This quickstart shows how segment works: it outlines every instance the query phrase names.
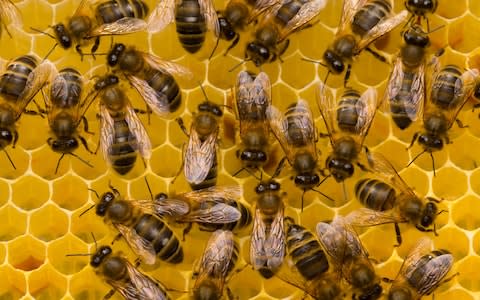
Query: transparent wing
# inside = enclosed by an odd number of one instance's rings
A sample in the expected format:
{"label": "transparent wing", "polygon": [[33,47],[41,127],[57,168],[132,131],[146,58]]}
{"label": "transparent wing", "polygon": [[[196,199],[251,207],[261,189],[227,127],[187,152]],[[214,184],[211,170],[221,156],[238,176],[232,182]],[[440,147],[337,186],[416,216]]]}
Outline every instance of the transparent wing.
{"label": "transparent wing", "polygon": [[401,269],[399,273],[404,277],[407,275],[406,272],[413,267],[417,265],[420,258],[430,252],[433,246],[433,242],[430,238],[426,237],[421,237],[414,246],[409,252],[404,261]]}
{"label": "transparent wing", "polygon": [[6,24],[11,24],[15,26],[16,27],[21,27],[23,22],[22,19],[22,15],[20,11],[11,0],[1,0],[0,3],[0,19]]}
{"label": "transparent wing", "polygon": [[447,117],[449,124],[449,129],[453,125],[460,111],[466,102],[472,95],[476,80],[480,75],[479,71],[476,69],[471,69],[464,72],[461,77],[461,81],[457,80],[455,87],[455,96],[459,97],[460,101],[458,101],[457,107],[448,110]]}
{"label": "transparent wing", "polygon": [[285,244],[284,221],[284,211],[282,206],[278,211],[271,225],[270,230],[267,238],[265,242],[265,247],[267,259],[267,265],[270,270],[274,271],[278,269],[281,265],[283,261],[285,254]]}
{"label": "transparent wing", "polygon": [[331,259],[330,260],[335,270],[338,274],[342,274],[342,269],[344,258],[346,254],[347,248],[344,232],[342,229],[340,232],[338,227],[325,223],[321,222],[316,225],[316,232],[320,243],[323,249],[328,255]]}
{"label": "transparent wing", "polygon": [[241,197],[242,193],[242,187],[237,185],[230,185],[226,186],[215,186],[204,189],[189,192],[178,195],[174,197],[181,199],[185,199],[188,201],[194,201],[200,203],[206,202],[227,203],[232,203]]}
{"label": "transparent wing", "polygon": [[360,208],[348,214],[345,218],[347,222],[354,226],[364,227],[369,226],[373,226],[392,223],[403,223],[407,221],[392,210],[381,212],[383,211],[378,211],[366,208]]}
{"label": "transparent wing", "polygon": [[114,125],[114,120],[110,115],[105,105],[100,104],[100,114],[101,118],[100,129],[100,139],[99,143],[103,154],[104,160],[111,163],[109,157],[109,153],[114,141],[114,136],[115,132]]}
{"label": "transparent wing", "polygon": [[160,116],[166,116],[169,112],[169,103],[167,95],[159,93],[152,88],[148,83],[148,82],[138,77],[130,75],[126,75],[129,81],[142,97],[145,102],[154,113]]}
{"label": "transparent wing", "polygon": [[166,216],[173,217],[179,217],[185,215],[189,212],[190,208],[188,204],[184,201],[175,199],[164,199],[159,201],[145,200],[130,200],[131,204],[141,209],[145,213],[154,214],[160,217]]}
{"label": "transparent wing", "polygon": [[92,8],[95,4],[99,2],[99,0],[81,0],[80,4],[79,5],[76,9],[72,17],[84,15],[90,16],[93,12],[92,13]]}
{"label": "transparent wing", "polygon": [[406,20],[408,15],[408,11],[404,10],[399,13],[381,22],[374,27],[365,35],[363,39],[361,39],[357,45],[357,52],[359,52],[369,45],[371,43],[380,37],[392,30]]}
{"label": "transparent wing", "polygon": [[188,182],[194,184],[198,184],[204,181],[207,176],[210,169],[213,165],[216,158],[216,150],[217,132],[213,133],[202,143],[195,129],[191,129],[189,141],[187,145],[184,157],[184,175]]}
{"label": "transparent wing", "polygon": [[453,264],[453,255],[449,254],[443,254],[430,260],[425,266],[426,270],[423,277],[420,278],[418,286],[421,287],[418,291],[419,294],[423,296],[426,295],[430,295],[441,283],[443,279],[447,274],[450,270]]}
{"label": "transparent wing", "polygon": [[200,263],[200,273],[207,274],[210,276],[218,278],[224,278],[228,275],[230,262],[234,251],[234,237],[232,232],[227,230],[216,230],[211,236],[208,242]]}
{"label": "transparent wing", "polygon": [[336,216],[331,225],[338,228],[337,231],[343,231],[344,236],[348,249],[348,254],[352,256],[357,258],[362,257],[368,259],[368,255],[364,248],[358,235],[351,225],[348,220],[341,216]]}
{"label": "transparent wing", "polygon": [[175,0],[161,0],[163,1],[158,1],[158,3],[147,19],[147,28],[149,32],[158,32],[163,30],[164,28],[175,20]]}
{"label": "transparent wing", "polygon": [[114,223],[115,228],[120,232],[127,243],[135,254],[142,258],[144,263],[150,265],[154,264],[156,260],[156,253],[152,243],[151,243],[137,234],[132,228],[119,224]]}
{"label": "transparent wing", "polygon": [[156,282],[146,275],[138,271],[131,263],[127,262],[127,271],[131,282],[137,291],[138,295],[133,299],[144,300],[149,300],[153,299],[164,300],[168,299],[167,295],[164,288],[160,287]]}
{"label": "transparent wing", "polygon": [[319,14],[321,10],[326,6],[327,0],[312,0],[302,5],[302,6],[297,13],[285,26],[282,30],[280,34],[280,40],[283,40],[291,33],[305,25]]}
{"label": "transparent wing", "polygon": [[192,71],[188,68],[176,63],[170,61],[164,60],[157,56],[152,54],[146,53],[142,53],[143,57],[147,63],[153,68],[170,74],[180,76],[190,80],[193,79],[193,75]]}
{"label": "transparent wing", "polygon": [[111,23],[104,23],[93,29],[89,34],[90,37],[100,36],[107,35],[119,35],[133,33],[142,31],[146,29],[147,25],[146,21],[138,18],[125,17]]}
{"label": "transparent wing", "polygon": [[370,87],[362,94],[356,106],[357,110],[358,118],[357,123],[355,127],[355,131],[359,133],[358,135],[360,139],[360,145],[363,145],[363,142],[368,133],[377,109],[377,94],[375,89]]}
{"label": "transparent wing", "polygon": [[334,145],[334,137],[337,132],[335,128],[336,124],[336,101],[334,96],[330,88],[320,81],[316,91],[316,98],[318,106],[326,127],[332,146]]}
{"label": "transparent wing", "polygon": [[151,144],[150,139],[143,125],[132,107],[129,103],[126,107],[126,114],[125,119],[127,123],[132,134],[136,137],[137,143],[137,149],[140,153],[142,157],[148,160],[151,156]]}
{"label": "transparent wing", "polygon": [[179,218],[180,222],[196,222],[205,223],[222,224],[226,224],[238,221],[241,217],[241,214],[238,209],[230,205],[222,203],[215,203],[215,204],[200,208],[192,210],[186,215]]}
{"label": "transparent wing", "polygon": [[129,282],[127,283],[123,281],[113,280],[106,280],[107,283],[114,288],[114,290],[120,294],[124,299],[129,300],[139,299],[139,292],[133,284]]}
{"label": "transparent wing", "polygon": [[218,17],[214,6],[213,4],[213,0],[198,0],[200,6],[200,10],[201,12],[205,17],[207,26],[209,30],[211,30],[218,38],[220,31],[220,26],[218,21]]}
{"label": "transparent wing", "polygon": [[352,22],[353,17],[358,10],[365,5],[365,3],[369,0],[344,0],[342,10],[342,14],[340,22],[340,24],[337,31],[336,36],[337,37],[341,35],[345,32]]}
{"label": "transparent wing", "polygon": [[266,111],[267,118],[269,121],[270,126],[275,136],[279,142],[289,161],[291,165],[294,160],[295,153],[295,149],[288,143],[287,138],[287,130],[285,117],[277,108],[273,106],[269,106]]}
{"label": "transparent wing", "polygon": [[265,246],[266,238],[266,225],[263,221],[262,216],[259,210],[260,209],[256,209],[251,239],[250,252],[250,260],[253,267],[256,270],[263,268],[267,262],[267,255]]}

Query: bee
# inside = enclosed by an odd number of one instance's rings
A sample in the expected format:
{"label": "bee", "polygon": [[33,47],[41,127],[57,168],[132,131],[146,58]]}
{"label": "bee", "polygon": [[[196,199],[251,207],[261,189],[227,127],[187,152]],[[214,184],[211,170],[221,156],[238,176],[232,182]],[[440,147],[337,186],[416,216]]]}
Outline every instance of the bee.
{"label": "bee", "polygon": [[[316,173],[317,165],[316,132],[312,113],[308,104],[305,100],[300,99],[297,103],[289,106],[283,115],[273,106],[268,107],[266,113],[271,128],[275,136],[279,142],[285,153],[289,163],[295,171],[294,182],[296,186],[303,190],[312,189],[320,183],[320,176]],[[302,210],[303,208],[303,195],[302,197]]]}
{"label": "bee", "polygon": [[161,30],[169,24],[175,21],[176,29],[178,38],[183,48],[188,52],[193,54],[200,50],[205,40],[207,29],[213,32],[217,38],[220,34],[220,26],[216,12],[212,0],[167,0],[159,3],[159,15],[157,19],[160,24],[159,29]]}
{"label": "bee", "polygon": [[353,287],[353,299],[368,299],[379,299],[382,293],[382,287],[380,284],[380,278],[376,275],[375,270],[370,260],[366,251],[363,247],[357,234],[348,222],[341,216],[337,216],[330,224],[319,222],[316,227],[317,234],[321,245],[330,258],[331,263],[334,265],[334,269]]}
{"label": "bee", "polygon": [[198,113],[194,115],[191,126],[189,135],[182,119],[178,117],[177,121],[182,130],[189,138],[186,148],[184,152],[183,162],[184,175],[192,189],[196,190],[211,187],[216,184],[217,176],[217,143],[219,128],[219,119],[224,115],[219,105],[212,103],[207,100],[198,105]]}
{"label": "bee", "polygon": [[309,22],[316,17],[325,6],[327,2],[326,0],[313,0],[307,1],[303,0],[281,1],[272,0],[263,6],[268,7],[262,20],[255,31],[255,39],[246,45],[245,60],[251,60],[258,67],[268,62],[273,62],[283,54],[287,50],[289,43],[288,36],[292,33],[307,27]]}
{"label": "bee", "polygon": [[430,239],[423,237],[417,243],[407,256],[404,261],[398,276],[393,282],[388,294],[388,299],[420,300],[424,295],[430,295],[440,285],[453,278],[451,277],[443,280],[453,265],[453,256],[449,251],[442,249],[432,250],[432,242]]}
{"label": "bee", "polygon": [[267,279],[271,278],[278,270],[282,264],[285,252],[284,214],[284,205],[283,200],[284,196],[280,192],[280,184],[274,180],[260,182],[255,189],[257,196],[253,229],[251,237],[250,254],[250,260],[254,269],[259,271],[262,276]]}
{"label": "bee", "polygon": [[92,154],[95,153],[89,149],[85,138],[78,134],[77,127],[83,122],[85,133],[92,133],[88,131],[88,122],[84,115],[92,102],[84,93],[84,82],[81,74],[75,68],[64,68],[55,76],[44,99],[52,136],[48,138],[47,142],[53,151],[62,154],[58,161],[56,171],[57,172],[61,161],[65,154],[73,155],[88,165],[90,165],[73,153],[79,146],[78,140],[80,140],[85,149]]}
{"label": "bee", "polygon": [[407,18],[408,12],[405,10],[395,15],[392,12],[392,6],[390,0],[344,0],[342,14],[339,28],[337,30],[333,44],[323,53],[323,60],[330,73],[337,74],[342,74],[345,70],[345,65],[348,64],[347,70],[345,74],[344,85],[346,86],[350,75],[352,59],[358,55],[364,49],[373,53],[379,60],[386,60],[367,46],[383,35],[389,32],[401,23]]}
{"label": "bee", "polygon": [[[151,265],[155,263],[157,255],[161,260],[174,264],[183,262],[183,251],[178,239],[165,222],[163,222],[157,215],[179,215],[186,214],[189,209],[188,204],[178,200],[166,200],[162,202],[156,202],[148,200],[127,200],[122,197],[117,189],[110,185],[111,191],[105,192],[101,197],[94,191],[96,195],[99,199],[99,203],[91,207],[96,207],[96,215],[104,218],[104,222],[113,225],[119,232],[118,238],[123,237],[136,255],[142,258],[145,263]],[[81,214],[84,215],[90,208]]]}
{"label": "bee", "polygon": [[235,266],[239,253],[238,245],[235,243],[233,233],[227,230],[218,230],[213,232],[208,242],[205,250],[202,256],[198,270],[195,272],[197,276],[193,290],[193,299],[208,299],[212,300],[217,299],[222,299],[223,289],[226,279]]}
{"label": "bee", "polygon": [[12,36],[7,27],[10,24],[19,29],[22,25],[22,18],[21,13],[19,10],[11,0],[1,0],[0,3],[0,22],[2,26],[1,25],[0,28],[0,38],[2,33],[2,29],[1,27],[3,26],[7,32],[11,39]]}
{"label": "bee", "polygon": [[191,78],[192,74],[190,70],[178,64],[163,60],[154,55],[136,50],[134,47],[127,47],[123,44],[119,43],[113,46],[112,50],[108,53],[107,60],[109,66],[117,68],[125,74],[127,78],[139,93],[152,111],[157,114],[162,116],[168,113],[177,111],[181,104],[181,89],[172,74]]}
{"label": "bee", "polygon": [[[439,212],[437,205],[440,201],[431,197],[421,198],[415,194],[412,188],[408,186],[388,160],[383,155],[369,151],[368,156],[369,165],[372,171],[382,180],[370,178],[362,179],[355,185],[355,193],[358,200],[366,207],[355,211],[351,213],[346,217],[350,223],[356,226],[371,226],[389,223],[394,223],[396,233],[398,246],[402,243],[399,226],[398,228],[398,223],[409,223],[415,226],[419,230],[423,232],[434,232],[436,235],[435,226],[435,220]],[[429,228],[433,225],[433,229]]]}
{"label": "bee", "polygon": [[330,89],[320,81],[317,93],[317,103],[327,129],[333,151],[327,158],[326,165],[334,179],[338,182],[342,182],[353,175],[355,161],[360,168],[365,169],[363,165],[358,162],[361,152],[363,148],[363,144],[373,120],[376,110],[377,95],[374,88],[369,88],[361,96],[358,91],[347,88],[337,104]]}
{"label": "bee", "polygon": [[151,153],[151,145],[149,137],[144,127],[122,89],[118,86],[119,82],[119,78],[114,75],[108,75],[103,78],[99,79],[95,85],[95,90],[99,92],[100,98],[100,115],[101,119],[100,134],[100,144],[105,160],[111,164],[113,169],[120,175],[124,175],[131,171],[137,159],[137,150],[144,159],[150,159]]}
{"label": "bee", "polygon": [[[23,112],[37,114],[38,112],[27,110],[26,107],[43,86],[48,83],[55,69],[54,65],[48,61],[39,62],[37,58],[31,55],[23,55],[8,63],[5,71],[0,77],[0,149],[4,150],[9,144],[14,148],[18,139],[18,133],[16,127],[16,122],[21,116]],[[9,159],[14,167],[13,162]]]}
{"label": "bee", "polygon": [[407,26],[413,23],[416,16],[419,21],[423,17],[426,21],[428,31],[429,29],[429,23],[428,19],[425,15],[435,13],[438,6],[438,0],[405,0],[405,6],[412,15],[408,21],[406,25]]}
{"label": "bee", "polygon": [[[405,43],[395,61],[393,69],[388,82],[387,91],[384,96],[388,99],[393,121],[402,130],[406,128],[421,114],[425,93],[425,79],[426,59],[426,48],[431,44],[427,33],[423,31],[419,25],[414,25],[403,33],[403,38]],[[436,64],[434,60],[430,63]]]}
{"label": "bee", "polygon": [[327,258],[316,237],[310,231],[303,227],[290,221],[288,217],[284,219],[287,224],[286,237],[286,245],[289,261],[289,273],[279,271],[278,276],[282,279],[304,290],[315,299],[330,300],[339,299],[341,291],[337,276],[331,269]]}
{"label": "bee", "polygon": [[423,153],[428,152],[432,160],[432,168],[435,176],[435,168],[433,152],[439,151],[443,149],[444,143],[449,144],[450,140],[448,136],[448,132],[456,120],[460,128],[464,126],[457,119],[458,114],[463,106],[473,93],[477,77],[480,73],[477,69],[466,70],[464,73],[458,66],[452,65],[447,65],[439,70],[437,66],[434,67],[431,83],[428,87],[427,92],[428,96],[424,104],[423,117],[423,131],[414,133],[409,149],[417,140],[424,150],[417,155],[409,164],[410,165]]}
{"label": "bee", "polygon": [[120,253],[114,254],[112,250],[109,246],[102,246],[91,256],[90,264],[96,271],[97,275],[104,278],[108,284],[114,288],[102,299],[110,299],[116,291],[121,294],[126,300],[141,299],[145,300],[150,299],[166,300],[170,299],[167,294],[166,288],[146,275],[137,270],[136,266],[132,264],[124,257]]}
{"label": "bee", "polygon": [[271,89],[269,77],[266,73],[262,72],[255,76],[246,71],[243,71],[238,74],[237,79],[235,95],[237,111],[240,123],[240,137],[244,147],[236,154],[242,162],[243,166],[242,170],[246,168],[258,168],[266,163],[268,159],[269,137],[269,132],[270,128],[267,120],[266,111],[271,104]]}

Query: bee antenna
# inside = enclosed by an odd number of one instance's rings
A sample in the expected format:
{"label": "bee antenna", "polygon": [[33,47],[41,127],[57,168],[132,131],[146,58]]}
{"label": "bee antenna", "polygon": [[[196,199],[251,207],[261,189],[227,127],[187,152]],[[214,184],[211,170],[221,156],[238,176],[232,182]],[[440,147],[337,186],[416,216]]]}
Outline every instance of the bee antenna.
{"label": "bee antenna", "polygon": [[345,181],[342,181],[342,186],[344,197],[345,203],[348,202],[348,196],[346,186]]}
{"label": "bee antenna", "polygon": [[432,161],[432,165],[434,177],[436,176],[435,166],[433,154],[434,153],[430,152],[430,156]]}
{"label": "bee antenna", "polygon": [[252,60],[250,59],[245,59],[239,63],[235,65],[230,69],[229,68],[228,72],[232,72],[233,71],[240,66],[246,62]]}
{"label": "bee antenna", "polygon": [[206,92],[201,82],[198,82],[199,85],[202,91],[202,92],[204,95],[207,102],[210,102],[210,100],[209,100]]}
{"label": "bee antenna", "polygon": [[94,232],[90,232],[93,240],[94,242],[95,247],[95,251],[99,250],[98,249],[97,244],[97,242],[93,233]]}
{"label": "bee antenna", "polygon": [[88,208],[79,215],[79,219],[81,217],[86,213],[92,209],[97,205],[95,204],[94,204]]}
{"label": "bee antenna", "polygon": [[[427,151],[425,150],[416,155],[412,161],[410,161],[406,167],[408,167],[419,157]],[[433,161],[433,157],[432,155],[432,159]],[[434,171],[435,173],[435,170]]]}
{"label": "bee antenna", "polygon": [[11,164],[14,169],[16,170],[16,167],[8,153],[4,148],[3,151],[5,154],[7,158]]}
{"label": "bee antenna", "polygon": [[58,43],[55,43],[53,47],[51,48],[42,61],[43,63],[55,49],[58,45]]}
{"label": "bee antenna", "polygon": [[30,27],[30,29],[38,33],[44,34],[44,35],[48,36],[53,39],[56,40],[56,37],[51,34],[47,32],[45,32],[39,29],[32,27]]}
{"label": "bee antenna", "polygon": [[55,174],[57,174],[61,160],[62,160],[65,154],[66,153],[63,153],[57,162],[57,164],[55,170]]}
{"label": "bee antenna", "polygon": [[327,72],[327,74],[324,81],[325,85],[326,85],[328,78],[331,72],[330,71],[329,69]]}
{"label": "bee antenna", "polygon": [[319,64],[325,67],[326,67],[328,66],[320,61],[315,60],[307,58],[302,57],[301,60],[314,63]]}
{"label": "bee antenna", "polygon": [[91,254],[89,253],[79,253],[81,254],[76,253],[74,254],[68,254],[64,255],[67,257],[78,256],[91,256]]}
{"label": "bee antenna", "polygon": [[302,194],[301,201],[301,213],[303,213],[304,201],[304,196],[306,192],[306,189],[304,189]]}
{"label": "bee antenna", "polygon": [[[71,153],[67,153],[75,157],[82,162],[88,166],[92,168],[94,168],[94,166],[92,165],[87,161],[83,159],[79,156],[76,154],[72,152],[69,152]],[[63,155],[62,156],[63,158]]]}
{"label": "bee antenna", "polygon": [[88,188],[87,190],[92,192],[96,195],[97,199],[100,199],[100,197],[97,191],[93,189]]}
{"label": "bee antenna", "polygon": [[283,168],[285,162],[287,158],[286,156],[282,158],[282,159],[277,166],[277,167],[271,178],[272,179],[276,178],[281,172]]}
{"label": "bee antenna", "polygon": [[219,44],[220,36],[220,34],[217,38],[216,43],[209,57],[209,60],[212,58]]}
{"label": "bee antenna", "polygon": [[312,188],[311,190],[320,194],[329,200],[335,203],[335,200],[322,192],[316,189]]}
{"label": "bee antenna", "polygon": [[144,180],[145,182],[148,190],[150,194],[152,202],[154,200],[152,192],[146,176],[145,175]]}

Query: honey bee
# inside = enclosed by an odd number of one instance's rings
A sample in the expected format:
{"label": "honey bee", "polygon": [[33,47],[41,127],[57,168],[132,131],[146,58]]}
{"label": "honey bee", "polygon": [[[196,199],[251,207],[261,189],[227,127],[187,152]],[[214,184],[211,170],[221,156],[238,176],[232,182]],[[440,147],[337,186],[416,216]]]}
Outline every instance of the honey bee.
{"label": "honey bee", "polygon": [[193,290],[193,299],[207,299],[211,300],[218,299],[222,299],[223,289],[226,279],[235,266],[239,254],[238,245],[235,243],[233,233],[227,230],[218,230],[213,232],[208,242],[205,250],[202,256],[198,270],[195,272],[197,276]]}
{"label": "honey bee", "polygon": [[373,120],[376,110],[377,95],[374,88],[369,88],[361,96],[357,90],[350,89],[346,89],[337,104],[330,89],[320,81],[317,93],[317,102],[328,132],[333,151],[328,157],[326,161],[326,166],[329,170],[332,177],[338,182],[342,182],[353,175],[355,161],[360,168],[364,169],[364,166],[358,162],[361,152],[363,148],[363,144]]}
{"label": "honey bee", "polygon": [[400,299],[409,300],[420,300],[423,296],[432,294],[436,288],[443,283],[453,278],[453,277],[443,280],[452,267],[453,263],[453,256],[445,249],[432,250],[432,242],[430,239],[423,237],[417,243],[405,259],[398,276],[393,282],[388,294],[388,300]]}
{"label": "honey bee", "polygon": [[220,27],[217,15],[212,0],[167,0],[161,1],[158,5],[159,9],[156,11],[160,12],[156,18],[158,21],[160,30],[175,21],[176,29],[178,38],[183,48],[188,52],[193,54],[200,50],[205,40],[207,29],[213,32],[217,38],[220,33]]}
{"label": "honey bee", "polygon": [[278,275],[281,279],[302,289],[315,299],[330,300],[335,300],[340,299],[341,291],[338,279],[338,275],[332,272],[327,258],[316,237],[310,231],[303,227],[290,221],[289,218],[284,218],[287,224],[286,237],[286,245],[288,256],[289,268],[289,272],[279,272]]}
{"label": "honey bee", "polygon": [[[40,63],[37,58],[31,55],[24,55],[17,58],[7,64],[5,72],[0,77],[0,148],[6,153],[5,149],[9,144],[14,148],[18,139],[18,133],[16,127],[16,122],[24,112],[34,114],[38,114],[38,112],[27,110],[26,107],[43,86],[48,83],[55,69],[53,64],[45,60]],[[7,155],[14,169],[15,167],[7,153]]]}
{"label": "honey bee", "polygon": [[[403,37],[405,43],[395,61],[394,66],[388,84],[385,96],[388,100],[393,121],[402,130],[408,127],[421,113],[425,95],[425,79],[426,59],[426,48],[431,44],[427,33],[423,31],[419,25],[414,25],[403,33]],[[436,64],[435,60],[432,60],[431,64]]]}
{"label": "honey bee", "polygon": [[145,300],[150,299],[166,300],[170,299],[167,294],[166,288],[146,275],[137,270],[136,266],[132,264],[124,257],[120,253],[114,254],[112,250],[109,246],[102,246],[91,256],[90,264],[96,271],[97,275],[104,278],[107,283],[114,288],[102,299],[110,299],[116,291],[123,296],[126,300],[141,299]]}
{"label": "honey bee", "polygon": [[47,141],[52,150],[61,154],[56,167],[56,173],[64,155],[68,154],[77,157],[83,162],[92,167],[89,163],[85,161],[73,153],[79,146],[78,140],[80,140],[85,149],[92,154],[94,153],[89,149],[85,138],[78,134],[77,127],[83,122],[85,132],[89,134],[87,120],[84,115],[92,102],[84,93],[84,82],[80,73],[75,68],[64,68],[55,76],[44,99],[45,101],[45,107],[48,114],[48,119],[52,135]]}
{"label": "honey bee", "polygon": [[189,209],[188,204],[178,200],[170,199],[168,201],[158,202],[147,200],[127,200],[122,197],[117,189],[110,185],[111,191],[105,192],[101,197],[94,191],[99,199],[99,203],[95,205],[96,209],[96,215],[104,218],[104,222],[113,225],[120,233],[117,238],[123,237],[136,255],[142,258],[145,263],[151,265],[155,263],[157,255],[161,260],[174,264],[183,262],[183,251],[179,241],[175,235],[167,225],[156,215],[179,215],[186,214]]}
{"label": "honey bee", "polygon": [[278,270],[282,264],[285,252],[284,214],[284,205],[283,200],[284,196],[280,192],[280,184],[273,180],[264,182],[260,182],[255,189],[256,194],[258,195],[256,203],[253,231],[251,236],[250,255],[250,260],[254,269],[259,271],[262,276],[267,279],[271,278]]}
{"label": "honey bee", "polygon": [[268,7],[262,20],[255,31],[255,40],[246,45],[245,60],[251,60],[258,67],[268,62],[273,62],[283,54],[287,50],[289,43],[288,36],[292,33],[307,27],[310,21],[316,17],[325,6],[327,2],[326,0],[312,0],[308,1],[302,0],[282,1],[272,0],[262,6]]}
{"label": "honey bee", "polygon": [[217,178],[217,143],[219,128],[219,119],[224,115],[219,105],[212,103],[207,100],[198,105],[198,113],[194,115],[189,135],[182,119],[178,117],[177,121],[182,130],[189,138],[184,154],[183,163],[184,174],[187,181],[194,190],[202,189],[215,186]]}
{"label": "honey bee", "polygon": [[392,12],[392,6],[390,0],[344,0],[342,14],[340,24],[337,30],[333,44],[323,53],[323,62],[331,73],[336,74],[342,74],[345,70],[345,65],[348,64],[345,75],[344,84],[346,86],[350,75],[352,59],[358,55],[364,49],[373,53],[379,59],[386,60],[367,46],[383,35],[389,32],[397,26],[407,18],[408,12],[405,10],[395,15]]}
{"label": "honey bee", "polygon": [[267,120],[266,111],[271,104],[271,90],[270,81],[267,74],[262,72],[255,76],[246,71],[243,71],[238,74],[235,93],[236,104],[240,126],[240,137],[244,146],[237,154],[243,164],[243,168],[240,171],[246,168],[258,168],[266,163],[268,159],[269,137],[269,132],[270,128]]}
{"label": "honey bee", "polygon": [[[317,165],[316,132],[312,113],[308,104],[305,100],[300,99],[296,104],[290,105],[283,116],[273,105],[268,107],[266,113],[271,128],[275,136],[279,142],[285,153],[289,163],[295,171],[294,182],[296,186],[303,190],[312,189],[320,183],[320,176],[316,173]],[[302,210],[303,208],[303,195],[302,197]]]}
{"label": "honey bee", "polygon": [[410,165],[423,153],[428,152],[432,160],[432,168],[435,176],[435,168],[433,152],[443,150],[444,143],[449,144],[450,140],[448,136],[448,132],[453,125],[454,121],[458,121],[459,128],[464,126],[457,119],[458,114],[463,106],[473,93],[477,77],[480,73],[477,69],[466,70],[464,73],[458,66],[452,65],[447,65],[439,70],[435,67],[431,82],[427,90],[427,98],[424,105],[423,116],[423,131],[414,133],[409,149],[417,140],[424,150],[417,155],[409,164]]}
{"label": "honey bee", "polygon": [[177,111],[181,104],[181,91],[179,86],[172,74],[191,78],[192,74],[189,69],[175,63],[163,60],[154,55],[136,50],[134,47],[127,47],[123,44],[119,43],[114,45],[112,49],[108,54],[107,58],[108,66],[117,68],[125,74],[127,78],[139,93],[152,111],[157,114],[162,116],[168,113]]}
{"label": "honey bee", "polygon": [[319,240],[323,248],[330,258],[330,260],[338,274],[342,274],[343,278],[353,287],[353,299],[368,299],[379,299],[382,293],[382,288],[380,284],[380,278],[375,274],[375,270],[370,260],[366,251],[363,247],[357,234],[348,222],[341,216],[336,216],[334,220],[329,224],[325,223],[318,223],[316,229]]}
{"label": "honey bee", "polygon": [[3,26],[7,32],[11,39],[12,36],[7,27],[8,25],[12,25],[17,28],[21,27],[22,25],[22,18],[21,13],[19,10],[11,0],[1,0],[0,3],[0,24],[1,22],[0,31],[0,36],[1,38],[2,31],[2,25]]}
{"label": "honey bee", "polygon": [[438,6],[438,0],[405,0],[405,6],[412,15],[408,21],[406,25],[407,26],[413,23],[416,16],[419,22],[422,17],[426,20],[427,28],[429,31],[429,22],[426,16],[428,14],[433,14],[436,10]]}
{"label": "honey bee", "polygon": [[151,153],[151,145],[149,137],[144,127],[122,89],[118,85],[120,80],[114,75],[108,75],[103,78],[99,79],[95,85],[95,89],[99,92],[100,98],[100,115],[101,119],[100,134],[100,147],[103,153],[105,161],[109,162],[114,170],[121,175],[127,174],[133,167],[137,158],[137,150],[144,159],[150,159]]}
{"label": "honey bee", "polygon": [[[357,198],[366,208],[359,209],[351,213],[346,217],[352,225],[359,226],[371,226],[389,223],[394,223],[396,233],[398,246],[402,241],[398,223],[409,223],[415,226],[419,230],[423,232],[434,232],[436,235],[435,226],[435,219],[439,213],[437,205],[440,201],[430,197],[422,198],[416,195],[412,188],[408,186],[388,160],[383,155],[369,151],[368,156],[370,170],[383,180],[368,178],[358,181],[355,187],[355,191]],[[433,225],[433,229],[428,228]]]}

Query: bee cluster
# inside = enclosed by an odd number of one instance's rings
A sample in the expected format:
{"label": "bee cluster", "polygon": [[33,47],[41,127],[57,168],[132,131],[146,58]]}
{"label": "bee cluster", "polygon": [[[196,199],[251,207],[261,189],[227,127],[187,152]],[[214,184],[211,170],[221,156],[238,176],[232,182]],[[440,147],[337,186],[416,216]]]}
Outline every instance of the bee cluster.
{"label": "bee cluster", "polygon": [[[454,255],[447,250],[432,245],[437,233],[437,217],[451,213],[444,200],[421,194],[399,174],[400,167],[408,167],[424,154],[431,156],[431,179],[434,183],[439,165],[434,158],[452,143],[450,132],[468,127],[458,116],[467,111],[468,100],[480,98],[479,70],[450,62],[443,56],[449,44],[432,50],[430,35],[446,30],[445,26],[433,27],[429,19],[436,12],[440,0],[405,0],[403,9],[394,9],[392,0],[228,0],[221,8],[211,0],[162,0],[151,8],[142,0],[83,0],[65,22],[42,29],[32,26],[29,31],[55,43],[43,56],[26,52],[5,63],[0,76],[0,146],[6,157],[4,168],[18,169],[16,142],[22,140],[20,119],[35,118],[49,124],[48,149],[58,154],[55,167],[42,177],[53,178],[65,168],[64,157],[72,157],[84,174],[94,173],[98,166],[92,162],[101,151],[109,190],[100,194],[90,185],[86,187],[96,204],[81,208],[79,215],[72,215],[71,224],[82,223],[93,211],[116,238],[103,238],[98,246],[93,233],[87,238],[94,248],[88,253],[65,252],[70,262],[88,254],[91,268],[111,288],[104,300],[119,294],[126,299],[171,299],[182,296],[197,299],[248,299],[247,291],[229,286],[243,271],[260,276],[265,291],[274,279],[282,282],[281,288],[298,290],[297,298],[330,299],[420,299],[445,284],[448,288],[460,273],[453,273]],[[322,40],[327,49],[313,58],[304,56],[297,61],[324,71],[325,76],[308,84],[314,87],[311,100],[298,97],[293,104],[280,93],[273,92],[268,66],[279,65],[282,73],[290,72],[282,59],[296,37],[305,37],[320,20],[325,6],[341,7],[339,25],[332,40]],[[209,81],[185,64],[168,60],[142,48],[147,42],[139,37],[133,45],[122,41],[122,37],[165,32],[174,24],[179,43],[188,57],[208,63],[239,50],[243,56],[239,63],[228,66],[226,73],[235,74],[229,89],[222,90],[223,102],[212,101],[201,83]],[[356,230],[391,223],[392,245],[383,244],[394,252],[402,248],[402,232],[417,229],[421,235],[405,254],[393,277],[381,272],[383,262],[375,262],[375,252],[367,252]],[[408,151],[397,149],[387,157],[366,141],[376,131],[375,116],[390,116],[395,131],[409,133],[408,150],[418,143],[407,166],[398,166],[394,157]],[[356,67],[369,55],[391,69],[385,87],[356,85]],[[16,38],[12,30],[22,30],[22,12],[9,0],[0,0],[3,42]],[[173,290],[150,273],[168,266],[174,269],[187,264],[192,283],[183,290]],[[163,169],[171,168],[169,152],[154,160],[152,153],[159,138],[164,138],[180,140],[181,164],[166,177]],[[59,67],[50,57],[61,51],[75,53],[79,62],[90,62],[99,68],[94,74],[83,74],[74,66]],[[144,182],[143,198],[127,196],[110,182],[127,181],[133,173]],[[203,95],[190,117],[181,110],[195,105],[186,102],[183,84],[198,86]],[[165,193],[153,194],[146,175],[156,172],[167,181]],[[317,205],[336,207],[332,215],[302,217],[304,208]],[[389,36],[400,32],[402,43],[393,56],[382,51]],[[192,251],[185,246],[189,239],[207,244]],[[160,132],[153,125],[158,119],[169,121]],[[122,240],[129,254],[114,250]],[[136,98],[147,109],[136,108]],[[198,54],[209,47],[206,58]],[[319,115],[310,105],[316,101]],[[90,124],[100,123],[98,131]],[[338,77],[344,83],[336,87]]]}

